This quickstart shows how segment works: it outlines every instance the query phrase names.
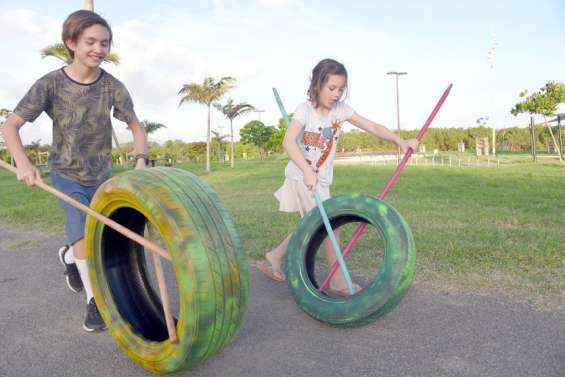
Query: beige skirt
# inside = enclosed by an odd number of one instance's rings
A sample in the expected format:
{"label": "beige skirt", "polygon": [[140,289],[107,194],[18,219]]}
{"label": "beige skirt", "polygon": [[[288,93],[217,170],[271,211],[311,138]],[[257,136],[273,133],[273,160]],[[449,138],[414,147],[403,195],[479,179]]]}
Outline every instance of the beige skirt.
{"label": "beige skirt", "polygon": [[[307,188],[302,180],[297,180],[286,178],[283,184],[273,195],[279,200],[279,210],[285,212],[300,212],[301,216],[302,216],[316,206],[316,204],[313,192]],[[330,198],[329,187],[323,187],[318,185],[317,188],[321,200],[324,201]]]}

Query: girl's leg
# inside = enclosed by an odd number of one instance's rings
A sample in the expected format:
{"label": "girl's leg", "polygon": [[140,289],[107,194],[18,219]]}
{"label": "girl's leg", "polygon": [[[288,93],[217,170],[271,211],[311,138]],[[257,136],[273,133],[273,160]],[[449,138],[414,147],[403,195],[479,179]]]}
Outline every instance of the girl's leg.
{"label": "girl's leg", "polygon": [[265,258],[270,264],[273,272],[282,274],[282,267],[287,253],[289,240],[290,240],[292,233],[290,233],[279,245],[270,251],[265,254]]}
{"label": "girl's leg", "polygon": [[[347,291],[347,285],[340,267],[335,273],[332,278],[330,282],[330,288],[337,291]],[[323,242],[323,246],[325,250],[325,254],[328,265],[328,270],[337,260],[331,241],[327,236]],[[339,229],[333,231],[339,246],[340,240],[340,233]]]}

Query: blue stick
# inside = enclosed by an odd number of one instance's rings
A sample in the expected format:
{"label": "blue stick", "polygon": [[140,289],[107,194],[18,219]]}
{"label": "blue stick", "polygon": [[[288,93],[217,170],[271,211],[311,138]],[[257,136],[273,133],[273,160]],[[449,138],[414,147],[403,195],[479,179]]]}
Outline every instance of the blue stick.
{"label": "blue stick", "polygon": [[[347,267],[338,244],[334,233],[319,195],[317,190],[314,188],[315,196],[315,200],[318,207],[324,223],[327,232],[333,247],[333,249],[347,285],[350,294],[352,295],[355,293],[353,287],[351,279],[347,269]],[[287,129],[290,125],[289,118],[276,89],[277,88],[273,88],[273,92],[281,113],[283,117],[287,127]]]}

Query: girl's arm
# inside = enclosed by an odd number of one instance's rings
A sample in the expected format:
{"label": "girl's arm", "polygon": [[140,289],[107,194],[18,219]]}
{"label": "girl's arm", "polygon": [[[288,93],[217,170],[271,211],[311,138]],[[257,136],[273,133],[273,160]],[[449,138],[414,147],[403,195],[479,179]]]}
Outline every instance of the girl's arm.
{"label": "girl's arm", "polygon": [[381,139],[392,142],[399,146],[404,154],[407,152],[409,147],[414,151],[416,151],[419,143],[417,139],[409,139],[405,140],[391,131],[383,125],[379,124],[365,118],[354,112],[350,119],[348,121],[357,127]]}
{"label": "girl's arm", "polygon": [[146,167],[145,161],[147,151],[146,134],[144,128],[136,121],[128,123],[128,126],[132,133],[133,137],[134,150],[136,155],[142,154],[145,155],[145,158],[141,158],[137,159],[135,169],[142,169]]}
{"label": "girl's arm", "polygon": [[304,182],[308,189],[311,190],[316,186],[316,177],[313,170],[304,157],[297,144],[296,140],[303,126],[297,120],[292,120],[290,125],[285,134],[283,141],[283,147],[291,160],[302,170],[304,177]]}
{"label": "girl's arm", "polygon": [[42,181],[40,174],[36,167],[31,162],[26,155],[24,147],[19,134],[19,130],[26,122],[25,120],[15,113],[10,113],[1,130],[7,147],[11,153],[16,163],[17,171],[17,179],[23,182],[29,186],[33,186],[36,181]]}

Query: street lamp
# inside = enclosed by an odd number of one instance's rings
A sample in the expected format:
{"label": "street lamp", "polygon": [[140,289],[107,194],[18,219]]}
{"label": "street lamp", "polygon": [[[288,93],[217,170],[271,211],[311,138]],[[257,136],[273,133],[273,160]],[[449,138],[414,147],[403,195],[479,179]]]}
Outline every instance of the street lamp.
{"label": "street lamp", "polygon": [[496,146],[495,123],[495,119],[494,115],[495,109],[495,62],[497,41],[496,40],[496,34],[492,32],[491,39],[491,46],[488,52],[488,60],[491,71],[490,109],[490,114],[492,126],[492,154],[495,155],[496,153]]}
{"label": "street lamp", "polygon": [[[396,84],[396,92],[397,112],[397,124],[398,134],[400,138],[400,127],[399,96],[399,91],[398,76],[401,75],[406,75],[407,73],[408,72],[403,72],[391,71],[386,73],[388,74],[386,75],[393,75],[395,76]],[[400,161],[401,150],[399,146],[398,149],[398,158]]]}
{"label": "street lamp", "polygon": [[251,111],[254,111],[252,112],[258,113],[258,121],[261,121],[261,113],[266,111],[264,110],[255,109]]}

